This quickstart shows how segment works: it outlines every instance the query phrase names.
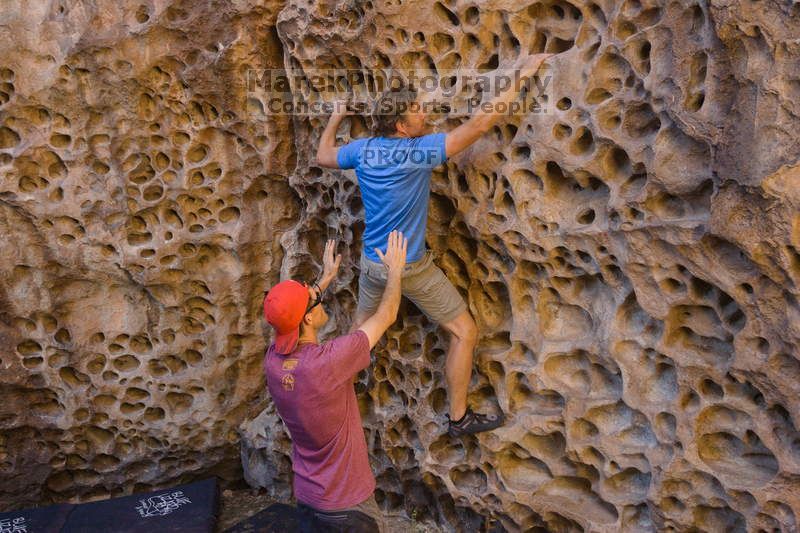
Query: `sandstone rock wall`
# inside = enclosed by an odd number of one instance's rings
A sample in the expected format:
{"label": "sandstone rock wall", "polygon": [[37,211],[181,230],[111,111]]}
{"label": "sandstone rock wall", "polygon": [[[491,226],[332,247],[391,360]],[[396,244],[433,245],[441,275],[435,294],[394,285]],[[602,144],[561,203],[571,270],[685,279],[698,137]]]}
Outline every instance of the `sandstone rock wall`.
{"label": "sandstone rock wall", "polygon": [[289,120],[247,116],[243,69],[280,66],[283,54],[273,27],[280,5],[251,2],[145,2],[6,2],[0,15],[0,235],[0,506],[5,508],[47,501],[114,495],[210,472],[234,476],[238,462],[237,425],[263,398],[260,360],[266,332],[259,313],[264,290],[278,279],[284,252],[280,239],[297,224],[302,201],[285,182],[296,160]]}
{"label": "sandstone rock wall", "polygon": [[[800,468],[799,398],[800,169],[798,165],[800,67],[800,8],[781,0],[480,2],[391,0],[274,3],[240,1],[11,4],[0,16],[0,248],[0,473],[0,506],[115,494],[209,471],[227,471],[235,464],[239,424],[268,406],[245,430],[243,456],[250,480],[287,492],[289,443],[262,390],[261,354],[268,335],[259,308],[264,289],[283,275],[312,276],[325,237],[338,235],[346,258],[330,330],[345,330],[354,307],[361,209],[353,175],[315,168],[312,158],[324,119],[262,115],[243,84],[248,68],[474,68],[504,64],[523,52],[555,51],[552,113],[511,118],[434,174],[428,241],[443,268],[464,294],[481,330],[470,402],[507,413],[507,426],[489,435],[452,440],[443,435],[445,335],[409,304],[376,353],[376,362],[357,385],[383,506],[470,530],[491,513],[512,531],[795,530]],[[341,140],[365,134],[365,123],[354,117]],[[453,115],[440,126],[449,129],[466,117]]]}
{"label": "sandstone rock wall", "polygon": [[[799,215],[798,114],[800,8],[780,2],[652,1],[432,2],[402,0],[394,2],[289,3],[277,20],[288,68],[473,69],[508,64],[522,52],[555,52],[552,113],[510,118],[435,174],[428,239],[442,266],[467,299],[481,331],[470,401],[484,409],[500,409],[510,417],[505,428],[475,439],[451,440],[441,430],[446,407],[443,374],[446,337],[409,305],[378,355],[373,374],[364,379],[363,405],[379,473],[379,499],[388,509],[421,507],[438,500],[442,519],[469,521],[458,506],[499,517],[508,529],[561,531],[732,530],[791,531],[797,529],[798,350]],[[326,191],[342,181],[342,172],[319,172],[306,151],[300,151],[296,175]],[[322,128],[315,119],[295,122],[298,145],[314,147]],[[351,203],[347,197],[328,203],[322,194],[315,208],[325,215]],[[342,139],[363,135],[365,123],[355,118]],[[466,117],[451,115],[442,128],[454,126]]]}

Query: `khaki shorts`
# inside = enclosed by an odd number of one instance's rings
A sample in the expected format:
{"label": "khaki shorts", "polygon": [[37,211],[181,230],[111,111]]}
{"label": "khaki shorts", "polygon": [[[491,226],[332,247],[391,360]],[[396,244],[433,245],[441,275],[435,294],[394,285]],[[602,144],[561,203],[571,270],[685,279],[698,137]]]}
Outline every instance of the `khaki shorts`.
{"label": "khaki shorts", "polygon": [[[446,277],[442,271],[433,261],[433,252],[427,251],[421,260],[409,263],[405,266],[402,278],[402,293],[433,321],[441,324],[449,322],[468,309],[465,302],[458,291]],[[359,280],[358,305],[358,314],[369,316],[375,312],[381,300],[387,280],[387,272],[384,265],[370,260],[362,254],[360,265],[361,269]]]}

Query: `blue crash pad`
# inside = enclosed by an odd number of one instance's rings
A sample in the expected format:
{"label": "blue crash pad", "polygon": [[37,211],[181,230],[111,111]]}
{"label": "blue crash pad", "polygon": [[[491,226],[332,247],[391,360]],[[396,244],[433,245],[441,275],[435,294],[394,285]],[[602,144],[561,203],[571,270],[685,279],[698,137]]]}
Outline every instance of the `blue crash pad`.
{"label": "blue crash pad", "polygon": [[0,533],[59,533],[67,520],[68,516],[75,506],[68,504],[61,504],[44,507],[24,510],[12,512],[0,513]]}
{"label": "blue crash pad", "polygon": [[62,533],[190,533],[213,532],[216,526],[218,499],[216,480],[214,478],[161,490],[108,500],[76,505],[68,517],[65,526],[61,529]]}
{"label": "blue crash pad", "polygon": [[332,532],[331,529],[320,523],[310,514],[290,505],[277,503],[271,505],[253,516],[240,522],[225,531],[225,533],[282,533],[286,532],[301,533],[325,533]]}

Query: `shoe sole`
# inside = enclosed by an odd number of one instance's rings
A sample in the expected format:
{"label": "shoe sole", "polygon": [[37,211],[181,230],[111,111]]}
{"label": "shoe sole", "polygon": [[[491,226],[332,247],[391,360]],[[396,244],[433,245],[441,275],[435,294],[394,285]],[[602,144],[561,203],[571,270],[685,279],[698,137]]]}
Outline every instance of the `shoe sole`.
{"label": "shoe sole", "polygon": [[505,419],[501,417],[496,425],[475,431],[462,430],[460,429],[454,432],[448,427],[448,434],[452,437],[456,437],[461,436],[467,434],[474,434],[481,433],[494,430],[504,425]]}

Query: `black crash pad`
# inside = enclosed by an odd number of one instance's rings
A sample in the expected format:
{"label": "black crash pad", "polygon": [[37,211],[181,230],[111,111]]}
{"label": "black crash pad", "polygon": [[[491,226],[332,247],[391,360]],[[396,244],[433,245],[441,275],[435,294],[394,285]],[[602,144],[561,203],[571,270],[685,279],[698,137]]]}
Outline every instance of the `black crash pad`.
{"label": "black crash pad", "polygon": [[225,533],[282,533],[286,532],[309,533],[321,533],[331,531],[331,529],[318,522],[310,513],[305,513],[293,506],[276,502],[262,511],[226,530]]}
{"label": "black crash pad", "polygon": [[161,490],[108,500],[76,505],[70,514],[61,533],[191,533],[214,532],[217,518],[218,495],[216,482],[214,478]]}
{"label": "black crash pad", "polygon": [[68,516],[75,506],[70,504],[61,504],[44,507],[24,510],[12,512],[0,513],[0,533],[59,533],[67,520]]}

